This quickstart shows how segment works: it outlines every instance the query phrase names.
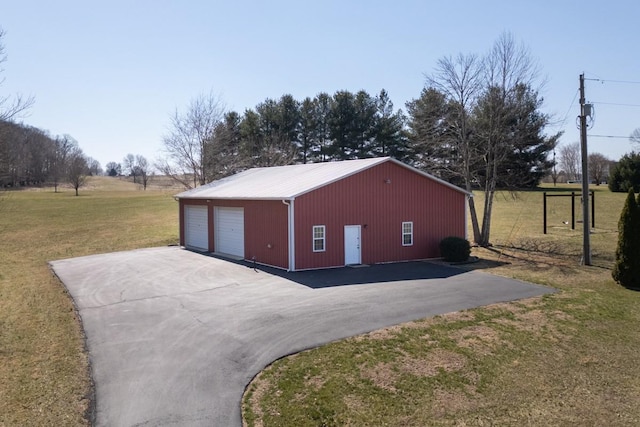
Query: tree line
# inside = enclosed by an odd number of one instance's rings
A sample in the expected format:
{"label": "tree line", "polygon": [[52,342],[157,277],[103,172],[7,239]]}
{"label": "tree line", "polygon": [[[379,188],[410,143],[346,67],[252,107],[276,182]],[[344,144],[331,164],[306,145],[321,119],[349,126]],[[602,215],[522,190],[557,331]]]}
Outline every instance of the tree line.
{"label": "tree line", "polygon": [[[574,143],[566,144],[559,148],[558,157],[556,162],[554,149],[554,167],[550,174],[550,178],[554,184],[561,182],[579,182],[582,178],[582,162],[581,147],[579,141]],[[599,185],[607,181],[613,168],[616,163],[600,153],[594,152],[588,154],[589,174],[589,178],[592,183]]]}
{"label": "tree line", "polygon": [[35,127],[6,121],[0,121],[0,187],[13,187],[34,185],[51,184],[57,193],[60,184],[69,183],[78,194],[78,190],[84,183],[87,175],[96,175],[102,172],[98,161],[84,154],[77,141],[69,135],[51,136],[45,131]]}
{"label": "tree line", "polygon": [[338,91],[331,95],[324,93],[298,101],[288,94],[277,100],[269,99],[242,113],[226,111],[218,97],[211,93],[194,98],[183,112],[176,111],[163,141],[165,157],[156,167],[163,173],[172,176],[187,187],[194,187],[248,168],[384,156],[391,156],[471,191],[478,188],[485,193],[482,223],[477,216],[473,197],[469,201],[474,239],[479,244],[488,246],[494,194],[497,188],[535,187],[554,165],[548,155],[555,147],[561,134],[545,135],[545,129],[551,119],[541,111],[543,100],[538,91],[538,67],[525,47],[517,44],[511,34],[503,33],[486,55],[467,54],[439,59],[433,73],[426,75],[426,85],[420,96],[406,103],[407,113],[395,109],[385,89],[373,97],[365,91]]}
{"label": "tree line", "polygon": [[[53,137],[47,132],[38,128],[14,122],[33,105],[34,101],[33,97],[25,97],[19,94],[11,95],[0,93],[0,188],[34,185],[48,183],[52,184],[57,192],[60,184],[64,182],[69,183],[75,190],[77,196],[79,187],[83,185],[87,175],[100,173],[100,166],[97,161],[85,155],[74,138],[68,135],[58,136]],[[0,73],[3,64],[7,59],[3,42],[5,34],[0,27]],[[0,87],[4,81],[0,76]]]}
{"label": "tree line", "polygon": [[392,156],[404,161],[410,156],[404,117],[401,110],[395,111],[385,89],[374,97],[363,90],[353,93],[342,89],[333,94],[319,93],[313,98],[308,97],[300,101],[287,94],[278,99],[268,99],[241,114],[235,111],[225,111],[218,97],[212,94],[202,95],[192,100],[185,113],[176,112],[171,119],[171,132],[164,137],[165,160],[157,163],[156,167],[163,173],[174,177],[190,188],[253,167],[264,167],[300,163],[308,163],[382,156]]}

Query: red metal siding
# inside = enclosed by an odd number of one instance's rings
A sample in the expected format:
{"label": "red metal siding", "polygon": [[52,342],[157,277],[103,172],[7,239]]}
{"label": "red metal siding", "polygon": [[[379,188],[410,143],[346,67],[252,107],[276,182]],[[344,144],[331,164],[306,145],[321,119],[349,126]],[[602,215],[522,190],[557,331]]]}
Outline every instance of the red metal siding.
{"label": "red metal siding", "polygon": [[[368,264],[429,258],[440,256],[438,246],[441,239],[451,235],[465,237],[465,201],[466,195],[396,164],[385,162],[357,174],[301,196],[295,200],[295,231],[296,269],[318,268],[344,265],[344,225],[361,225],[361,240],[362,262]],[[312,252],[312,225],[326,225],[326,252]],[[402,224],[406,221],[413,221],[414,241],[413,246],[402,246]]]}
{"label": "red metal siding", "polygon": [[209,219],[209,252],[215,252],[214,207],[244,207],[244,240],[245,259],[251,260],[255,257],[256,262],[283,268],[288,268],[288,207],[280,201],[221,200],[217,199],[204,200],[194,199],[180,199],[180,244],[184,246],[184,204],[208,205]]}

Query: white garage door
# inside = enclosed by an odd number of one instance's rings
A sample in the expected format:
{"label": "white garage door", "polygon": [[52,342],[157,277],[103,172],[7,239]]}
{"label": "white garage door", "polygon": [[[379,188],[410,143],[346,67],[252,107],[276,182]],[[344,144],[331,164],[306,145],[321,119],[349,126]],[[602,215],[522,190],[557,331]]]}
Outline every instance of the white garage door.
{"label": "white garage door", "polygon": [[244,258],[244,208],[215,207],[215,252],[226,254],[237,256]]}
{"label": "white garage door", "polygon": [[185,246],[191,248],[207,251],[208,249],[208,223],[207,206],[185,205]]}

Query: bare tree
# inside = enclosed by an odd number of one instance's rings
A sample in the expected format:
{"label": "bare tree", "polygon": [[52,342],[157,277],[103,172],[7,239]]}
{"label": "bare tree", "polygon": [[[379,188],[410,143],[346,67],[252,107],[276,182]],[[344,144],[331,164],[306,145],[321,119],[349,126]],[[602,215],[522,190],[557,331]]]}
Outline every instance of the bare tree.
{"label": "bare tree", "polygon": [[581,150],[579,142],[575,142],[570,144],[562,146],[560,149],[560,159],[559,163],[561,168],[566,173],[568,180],[575,181],[580,180],[581,170]]}
{"label": "bare tree", "polygon": [[50,176],[54,186],[54,192],[58,193],[58,187],[61,180],[64,180],[68,164],[68,158],[70,153],[78,149],[77,141],[69,135],[64,135],[61,137],[55,137],[51,161],[51,171]]}
{"label": "bare tree", "polygon": [[550,175],[555,188],[556,184],[557,185],[560,175],[560,171],[558,171],[557,166],[556,155],[556,151],[554,147],[553,154],[553,167]]}
{"label": "bare tree", "polygon": [[609,172],[609,167],[612,161],[600,153],[592,153],[588,155],[589,173],[589,177],[596,185],[600,185],[602,183],[608,178]]}
{"label": "bare tree", "polygon": [[[191,100],[186,112],[181,114],[176,110],[171,120],[171,128],[168,134],[163,138],[164,151],[167,157],[157,164],[162,172],[189,188],[207,183],[209,178],[205,160],[205,156],[207,149],[207,144],[212,143],[215,129],[222,119],[224,112],[224,107],[218,96],[211,93],[201,95]],[[191,183],[186,180],[187,176],[191,176]]]}
{"label": "bare tree", "polygon": [[144,156],[140,155],[136,155],[135,160],[135,167],[134,165],[135,172],[135,176],[139,176],[142,185],[144,190],[146,190],[148,183],[150,175],[150,168],[149,164],[147,160]]}
{"label": "bare tree", "polygon": [[[430,137],[422,143],[431,146],[427,151],[438,150],[454,151],[458,154],[458,162],[452,163],[440,163],[437,167],[447,169],[448,174],[457,175],[463,179],[466,190],[471,192],[473,184],[477,180],[472,165],[477,160],[477,152],[472,140],[469,113],[476,104],[482,89],[481,75],[482,71],[481,62],[475,55],[459,55],[455,58],[446,57],[439,60],[434,74],[426,77],[428,85],[443,93],[450,102],[455,112],[447,123],[444,133],[438,132],[449,141],[444,144],[429,144],[433,141]],[[473,197],[470,197],[469,204],[474,240],[477,242],[481,240],[478,218]],[[438,155],[428,157],[437,158],[444,158]]]}
{"label": "bare tree", "polygon": [[79,196],[79,188],[85,185],[87,176],[89,172],[87,163],[87,159],[82,150],[76,146],[71,151],[68,156],[67,169],[66,177],[68,181],[75,190],[75,195]]}
{"label": "bare tree", "polygon": [[[14,95],[0,95],[0,121],[8,121],[20,116],[20,115],[24,113],[34,104],[34,97],[25,97],[20,94]],[[3,70],[2,65],[7,59],[4,45],[2,41],[5,35],[4,29],[0,28],[0,74]],[[0,77],[0,87],[4,82],[4,77]]]}
{"label": "bare tree", "polygon": [[87,155],[86,159],[88,170],[89,175],[92,176],[96,176],[100,175],[104,172],[103,171],[99,162],[99,161]]}
{"label": "bare tree", "polygon": [[640,146],[640,128],[636,128],[631,134],[629,138],[631,142],[636,144]]}
{"label": "bare tree", "polygon": [[118,176],[121,174],[122,168],[120,164],[112,161],[106,164],[106,174],[111,177]]}
{"label": "bare tree", "polygon": [[511,33],[506,32],[501,34],[489,53],[484,59],[484,70],[485,74],[481,113],[483,123],[478,132],[479,146],[484,164],[483,185],[485,194],[482,227],[479,240],[475,240],[481,247],[489,244],[493,203],[500,171],[511,149],[512,140],[508,137],[510,125],[508,119],[513,112],[510,108],[512,102],[524,88],[531,88],[539,74],[539,67],[532,57],[527,47],[522,44],[518,45]]}
{"label": "bare tree", "polygon": [[169,178],[188,189],[194,188],[194,183],[193,174],[192,174],[185,170],[180,168],[174,164],[170,163],[167,158],[157,158],[154,164],[155,169],[157,169],[161,175],[167,176]]}
{"label": "bare tree", "polygon": [[273,133],[264,137],[264,138],[257,156],[253,160],[252,167],[267,167],[287,165],[293,164],[296,156],[296,148],[291,144],[290,140],[287,136],[280,133]]}
{"label": "bare tree", "polygon": [[134,155],[130,153],[123,158],[123,162],[122,164],[125,175],[126,174],[133,177],[133,180],[135,184],[137,182],[136,177],[136,160]]}
{"label": "bare tree", "polygon": [[474,55],[462,55],[440,59],[433,75],[427,75],[427,86],[420,98],[407,104],[410,117],[409,127],[417,162],[448,181],[464,186],[468,192],[480,186],[485,195],[481,225],[473,198],[469,202],[474,241],[481,246],[489,246],[493,203],[497,186],[534,185],[552,164],[547,158],[547,152],[554,148],[558,135],[548,138],[542,133],[549,117],[539,112],[542,101],[534,87],[539,71],[527,48],[516,44],[511,34],[505,32],[498,39],[489,53],[482,59]]}

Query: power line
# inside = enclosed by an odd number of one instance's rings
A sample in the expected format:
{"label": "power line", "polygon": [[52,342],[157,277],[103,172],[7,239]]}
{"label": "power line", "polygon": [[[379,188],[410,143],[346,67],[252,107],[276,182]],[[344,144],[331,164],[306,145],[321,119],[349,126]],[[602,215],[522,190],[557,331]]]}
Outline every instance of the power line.
{"label": "power line", "polygon": [[636,107],[640,107],[640,104],[635,104],[617,103],[602,102],[596,101],[594,101],[591,103],[604,105],[623,106]]}
{"label": "power line", "polygon": [[575,102],[579,92],[579,89],[576,89],[573,99],[561,123],[560,127],[564,127],[565,124],[571,111],[574,106]]}
{"label": "power line", "polygon": [[614,138],[625,139],[629,139],[629,136],[625,136],[607,135],[596,135],[591,134],[587,135],[590,137],[605,138]]}
{"label": "power line", "polygon": [[595,81],[603,83],[611,83],[630,84],[640,84],[640,81],[619,80],[606,79],[596,78],[585,78],[585,80],[591,81]]}
{"label": "power line", "polygon": [[606,79],[594,73],[589,72],[588,74],[595,76],[597,78],[585,78],[585,80],[593,81],[597,81],[603,83],[608,82],[606,83],[611,83],[632,84],[640,84],[640,81],[621,80],[611,79]]}

